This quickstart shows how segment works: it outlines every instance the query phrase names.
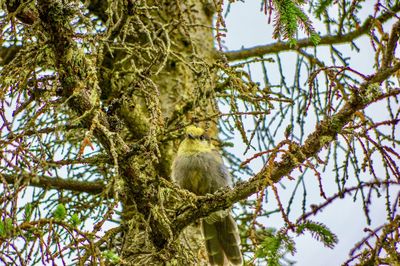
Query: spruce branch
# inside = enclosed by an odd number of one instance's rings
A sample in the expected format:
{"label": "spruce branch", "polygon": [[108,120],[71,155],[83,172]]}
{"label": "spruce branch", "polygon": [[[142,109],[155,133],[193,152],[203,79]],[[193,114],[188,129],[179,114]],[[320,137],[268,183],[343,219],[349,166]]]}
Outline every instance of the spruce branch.
{"label": "spruce branch", "polygon": [[[242,49],[234,51],[230,51],[224,52],[224,56],[226,57],[228,61],[234,61],[247,59],[253,57],[260,57],[269,54],[273,54],[293,50],[309,47],[313,47],[315,45],[310,38],[306,38],[297,41],[296,45],[294,47],[290,42],[277,42],[265,45],[261,45]],[[375,19],[371,17],[367,18],[361,26],[357,29],[353,31],[346,34],[331,35],[327,35],[321,36],[319,41],[318,46],[325,45],[331,45],[335,44],[348,43],[368,33],[373,26],[376,21],[382,24],[394,17],[397,12],[400,11],[400,3],[397,2],[390,10],[390,12],[384,13]]]}
{"label": "spruce branch", "polygon": [[[344,106],[335,114],[322,120],[316,127],[315,131],[308,136],[303,146],[292,147],[291,155],[284,156],[281,161],[273,163],[273,167],[265,167],[248,181],[238,183],[233,190],[226,189],[209,196],[198,197],[195,207],[190,206],[180,212],[174,223],[174,229],[178,231],[182,230],[185,226],[198,219],[206,216],[215,211],[228,208],[237,202],[248,197],[261,190],[265,189],[265,178],[274,183],[279,182],[283,177],[287,176],[302,163],[307,160],[317,156],[323,147],[328,145],[335,139],[337,135],[344,127],[348,123],[352,120],[355,113],[387,95],[368,95],[371,84],[379,84],[400,70],[400,63],[396,63],[393,67],[382,68],[374,74],[368,77],[366,81],[360,85],[358,92],[352,96]],[[388,95],[400,95],[400,89],[394,89]]]}

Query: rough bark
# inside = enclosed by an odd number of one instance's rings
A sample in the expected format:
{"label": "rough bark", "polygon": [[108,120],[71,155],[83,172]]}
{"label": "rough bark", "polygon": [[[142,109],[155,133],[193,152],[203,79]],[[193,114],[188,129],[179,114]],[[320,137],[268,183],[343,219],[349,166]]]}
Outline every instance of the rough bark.
{"label": "rough bark", "polygon": [[[113,188],[116,196],[121,195],[124,210],[123,219],[123,244],[120,256],[123,261],[129,265],[160,264],[167,262],[180,265],[187,262],[189,249],[194,247],[179,244],[176,240],[180,232],[171,232],[171,218],[167,212],[168,206],[163,206],[161,179],[169,179],[169,167],[174,150],[171,142],[161,142],[163,134],[163,125],[182,104],[192,100],[192,96],[199,85],[195,81],[201,76],[205,66],[212,64],[213,47],[211,27],[211,14],[205,12],[203,3],[197,1],[181,6],[179,2],[145,3],[149,6],[158,6],[153,10],[145,10],[136,28],[128,22],[137,10],[134,3],[120,4],[114,9],[115,28],[110,39],[119,38],[123,32],[127,35],[125,45],[143,47],[147,45],[154,49],[151,55],[132,53],[132,50],[116,50],[105,53],[101,70],[96,75],[91,61],[86,59],[74,41],[70,21],[69,7],[56,0],[43,0],[38,2],[39,15],[50,41],[56,59],[55,65],[60,75],[61,96],[68,100],[69,107],[82,117],[82,123],[88,129],[95,127],[94,135],[117,165],[123,182],[122,188]],[[114,132],[110,113],[103,112],[98,104],[99,99],[110,104],[113,114],[117,114],[127,126],[127,130],[119,134]],[[180,24],[191,23],[199,26],[167,28],[166,24],[175,24],[174,19],[181,17]],[[202,85],[204,91],[213,89],[214,82],[209,75]],[[205,99],[205,103],[211,105],[192,111],[201,113],[213,106],[213,100]],[[199,67],[196,73],[187,62],[198,61]],[[191,21],[184,21],[183,13],[192,12]],[[145,138],[144,144],[136,145],[129,144]],[[130,96],[127,90],[137,95]],[[126,59],[124,63],[120,63],[121,59]],[[177,121],[167,121],[172,124]],[[145,32],[148,28],[152,32]],[[120,76],[114,76],[119,72]]]}

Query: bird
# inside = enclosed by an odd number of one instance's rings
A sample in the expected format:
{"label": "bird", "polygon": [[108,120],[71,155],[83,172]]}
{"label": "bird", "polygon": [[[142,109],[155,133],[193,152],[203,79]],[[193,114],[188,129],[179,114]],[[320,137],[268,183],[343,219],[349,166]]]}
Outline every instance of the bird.
{"label": "bird", "polygon": [[[203,128],[191,125],[186,128],[185,138],[180,144],[175,158],[172,165],[172,178],[180,187],[188,190],[197,195],[205,195],[209,193],[213,193],[223,187],[230,186],[230,175],[219,152],[210,141]],[[243,265],[243,260],[240,248],[240,240],[238,228],[236,223],[228,209],[215,212],[204,218],[201,221],[202,230],[205,241],[209,264],[221,266],[230,265]]]}

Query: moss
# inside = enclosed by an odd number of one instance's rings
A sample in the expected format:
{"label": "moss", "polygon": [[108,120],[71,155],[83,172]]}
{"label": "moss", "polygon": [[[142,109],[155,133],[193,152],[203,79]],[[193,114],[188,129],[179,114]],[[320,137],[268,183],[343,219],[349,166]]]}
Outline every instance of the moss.
{"label": "moss", "polygon": [[370,103],[378,98],[383,92],[380,85],[377,83],[373,83],[368,85],[363,98],[363,103],[367,104]]}
{"label": "moss", "polygon": [[318,139],[320,140],[320,144],[321,146],[325,146],[325,145],[330,143],[330,142],[334,140],[334,137],[332,136],[324,135],[326,136],[322,136]]}
{"label": "moss", "polygon": [[329,131],[335,134],[337,134],[342,128],[344,123],[343,122],[340,117],[333,117],[330,123],[329,127]]}

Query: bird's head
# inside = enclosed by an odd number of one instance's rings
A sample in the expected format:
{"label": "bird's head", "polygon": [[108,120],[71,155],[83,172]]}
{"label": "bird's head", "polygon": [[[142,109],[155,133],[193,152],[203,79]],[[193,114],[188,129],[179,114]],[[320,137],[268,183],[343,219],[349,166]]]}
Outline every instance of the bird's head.
{"label": "bird's head", "polygon": [[208,152],[212,150],[213,149],[213,145],[209,142],[209,139],[205,132],[203,128],[197,127],[193,125],[191,125],[186,128],[185,134],[186,132],[186,136],[185,138],[180,145],[178,152],[178,154],[185,154],[192,153],[190,154],[201,152]]}
{"label": "bird's head", "polygon": [[203,128],[197,127],[193,125],[191,125],[186,128],[186,138],[194,140],[196,139],[201,140],[206,140],[207,138],[207,137]]}

